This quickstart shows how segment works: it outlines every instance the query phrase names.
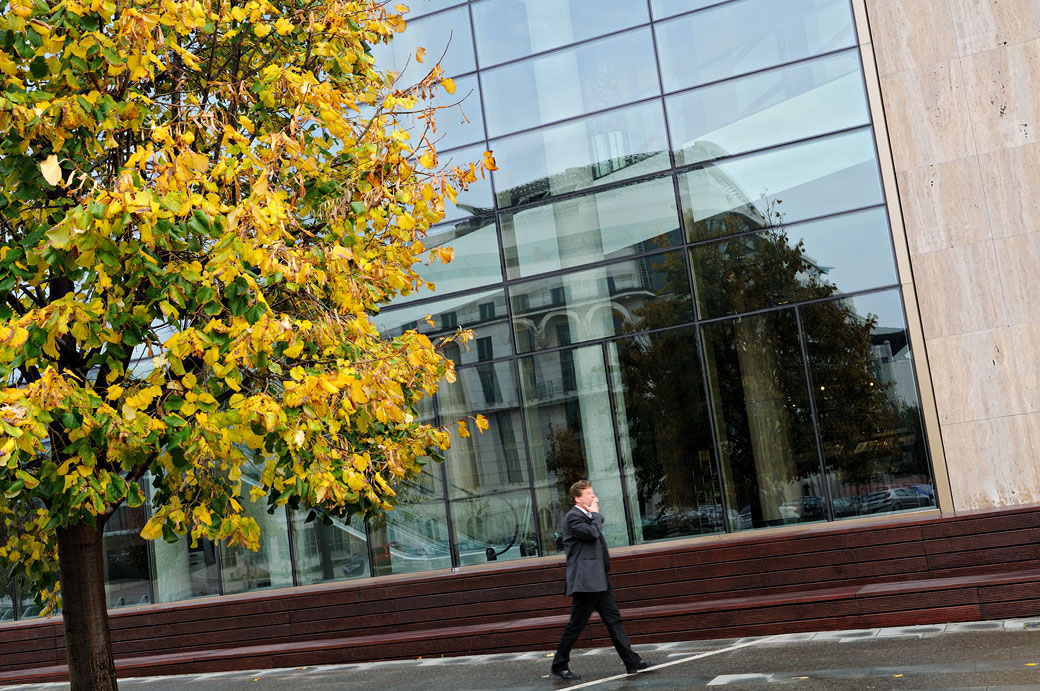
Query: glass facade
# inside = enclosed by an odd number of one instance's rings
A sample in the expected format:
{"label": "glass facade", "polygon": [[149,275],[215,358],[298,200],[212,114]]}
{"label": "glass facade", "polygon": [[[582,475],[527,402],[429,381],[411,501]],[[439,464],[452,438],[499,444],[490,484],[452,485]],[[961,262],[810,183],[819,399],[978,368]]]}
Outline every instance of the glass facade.
{"label": "glass facade", "polygon": [[[447,154],[492,149],[500,167],[477,193],[487,203],[457,208],[430,241],[455,247],[456,263],[427,269],[438,291],[411,295],[385,307],[376,320],[388,336],[413,327],[433,336],[464,326],[477,334],[469,349],[449,352],[459,366],[459,383],[443,387],[434,404],[438,423],[483,412],[492,424],[484,436],[456,441],[420,503],[450,541],[451,566],[557,553],[570,482],[589,477],[602,501],[612,546],[916,509],[936,505],[917,386],[850,0],[651,0],[644,2],[565,0],[473,0],[413,21],[463,21],[454,34],[473,38],[473,63],[448,64],[446,71],[477,80],[467,112],[483,114],[467,130],[486,139]],[[449,565],[430,554],[425,569]]]}
{"label": "glass facade", "polygon": [[[936,505],[920,403],[850,0],[412,0],[407,31],[393,46],[374,49],[378,64],[415,79],[414,48],[425,47],[428,61],[446,51],[443,65],[458,87],[453,100],[440,96],[436,140],[441,163],[477,160],[484,149],[493,149],[500,169],[462,194],[426,243],[453,247],[455,262],[418,267],[436,291],[421,290],[384,307],[374,320],[387,336],[415,328],[433,337],[467,327],[477,334],[468,347],[446,346],[458,369],[458,383],[444,385],[422,414],[443,425],[479,412],[489,418],[490,431],[454,441],[444,464],[429,463],[421,477],[399,489],[400,507],[379,521],[323,524],[300,514],[256,512],[265,536],[261,551],[252,554],[207,543],[144,543],[135,535],[146,515],[128,511],[110,521],[105,544],[112,607],[558,554],[569,483],[588,477],[602,502],[610,545],[616,546],[918,509]],[[35,615],[21,593],[0,590],[0,620]]]}

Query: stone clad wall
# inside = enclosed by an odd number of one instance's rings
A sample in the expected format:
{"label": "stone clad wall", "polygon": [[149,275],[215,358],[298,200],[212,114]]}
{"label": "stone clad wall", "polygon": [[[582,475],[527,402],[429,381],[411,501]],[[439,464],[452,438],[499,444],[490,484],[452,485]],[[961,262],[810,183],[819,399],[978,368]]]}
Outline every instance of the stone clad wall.
{"label": "stone clad wall", "polygon": [[1040,501],[1040,32],[1040,0],[858,0],[866,56],[875,58],[910,262],[940,427],[954,510],[1015,505]]}

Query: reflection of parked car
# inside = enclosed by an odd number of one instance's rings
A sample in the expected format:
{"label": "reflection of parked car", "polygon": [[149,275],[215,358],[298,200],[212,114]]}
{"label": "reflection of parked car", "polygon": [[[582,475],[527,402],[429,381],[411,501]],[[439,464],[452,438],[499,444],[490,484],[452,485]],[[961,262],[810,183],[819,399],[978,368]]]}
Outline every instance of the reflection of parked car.
{"label": "reflection of parked car", "polygon": [[344,574],[350,576],[363,574],[368,564],[367,555],[361,554],[354,554],[347,558],[341,568]]}
{"label": "reflection of parked car", "polygon": [[896,511],[905,509],[932,506],[933,502],[931,498],[905,487],[897,487],[865,495],[862,504],[862,512],[867,513],[873,513],[887,511]]}
{"label": "reflection of parked car", "polygon": [[851,499],[839,497],[835,497],[832,503],[835,517],[844,517],[853,516],[858,514],[857,507],[859,503]]}
{"label": "reflection of parked car", "polygon": [[806,521],[824,520],[826,517],[824,497],[816,496],[802,496],[801,501],[800,512],[801,520]]}

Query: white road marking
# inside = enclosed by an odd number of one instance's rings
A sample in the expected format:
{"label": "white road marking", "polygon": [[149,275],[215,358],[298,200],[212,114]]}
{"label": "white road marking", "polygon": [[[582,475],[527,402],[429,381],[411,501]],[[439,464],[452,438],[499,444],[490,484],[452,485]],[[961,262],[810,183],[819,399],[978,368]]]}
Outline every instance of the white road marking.
{"label": "white road marking", "polygon": [[[706,652],[665,663],[655,665],[646,671],[656,670],[691,661],[759,644],[775,639],[777,635],[756,639],[720,649]],[[628,673],[591,681],[581,684],[567,687],[567,691],[589,687],[611,681],[623,679],[630,676]]]}

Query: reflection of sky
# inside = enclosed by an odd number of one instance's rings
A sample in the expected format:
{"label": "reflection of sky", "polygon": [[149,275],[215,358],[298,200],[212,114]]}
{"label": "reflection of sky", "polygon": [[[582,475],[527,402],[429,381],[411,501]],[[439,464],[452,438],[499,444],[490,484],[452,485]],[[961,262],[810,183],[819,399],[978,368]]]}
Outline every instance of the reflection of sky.
{"label": "reflection of sky", "polygon": [[659,94],[653,51],[653,44],[649,29],[641,29],[489,71],[483,80],[488,133],[493,137]]}
{"label": "reflection of sky", "polygon": [[401,14],[406,20],[410,20],[414,17],[434,12],[454,5],[465,4],[465,0],[405,0],[402,2],[395,2],[390,5],[403,4],[409,8],[409,12]]}
{"label": "reflection of sky", "polygon": [[[850,52],[680,95],[669,99],[668,110],[677,149],[682,150],[701,140],[708,142],[729,153],[737,153],[797,139],[817,133],[841,129],[869,122],[857,53]],[[686,163],[695,162],[700,156],[692,155],[685,158]]]}
{"label": "reflection of sky", "polygon": [[876,330],[907,329],[898,288],[887,291],[843,299],[843,303],[854,308],[855,312],[864,318],[869,314],[878,315]]}
{"label": "reflection of sky", "polygon": [[659,24],[657,28],[658,46],[665,89],[670,91],[705,83],[834,50],[855,45],[853,19],[848,0],[745,0]]}
{"label": "reflection of sky", "polygon": [[652,9],[654,18],[659,19],[706,7],[710,5],[717,4],[719,0],[652,0]]}
{"label": "reflection of sky", "polygon": [[[407,65],[407,69],[401,76],[402,84],[409,85],[419,81],[437,61],[447,47],[447,52],[441,64],[447,76],[470,72],[475,68],[471,31],[467,7],[463,6],[457,9],[409,22],[405,32],[396,34],[392,43],[373,46],[372,50],[378,69],[400,71]],[[426,59],[421,65],[415,61],[414,52],[420,46],[426,49]]]}
{"label": "reflection of sky", "polygon": [[897,278],[885,208],[878,208],[833,218],[786,227],[791,245],[804,239],[806,256],[817,266],[830,269],[820,278],[822,282],[835,284],[841,292],[850,292],[878,286],[896,284]]}
{"label": "reflection of sky", "polygon": [[[445,197],[445,221],[450,221],[470,215],[475,212],[479,214],[483,210],[489,210],[493,207],[490,174],[486,172],[483,178],[478,173],[478,180],[470,185],[468,189],[459,193],[454,204],[449,198]],[[439,156],[438,163],[441,168],[459,167],[467,170],[470,163],[478,162],[483,158],[484,147],[479,145],[444,154]]]}
{"label": "reflection of sky", "polygon": [[[429,249],[446,245],[454,250],[454,258],[448,265],[435,258],[431,265],[417,264],[413,268],[423,279],[434,283],[439,294],[453,292],[502,281],[501,268],[495,224],[492,222],[459,236],[453,225],[445,232],[427,237],[423,244]],[[423,288],[395,302],[409,301],[434,295],[433,291]],[[468,222],[457,224],[468,230]]]}
{"label": "reflection of sky", "polygon": [[[478,55],[483,66],[493,65],[613,32],[648,21],[646,3],[628,0],[487,0],[472,3],[473,18]],[[509,26],[509,31],[501,31],[502,26]]]}

